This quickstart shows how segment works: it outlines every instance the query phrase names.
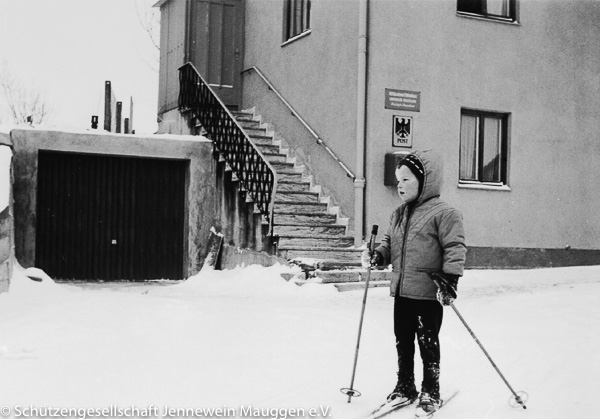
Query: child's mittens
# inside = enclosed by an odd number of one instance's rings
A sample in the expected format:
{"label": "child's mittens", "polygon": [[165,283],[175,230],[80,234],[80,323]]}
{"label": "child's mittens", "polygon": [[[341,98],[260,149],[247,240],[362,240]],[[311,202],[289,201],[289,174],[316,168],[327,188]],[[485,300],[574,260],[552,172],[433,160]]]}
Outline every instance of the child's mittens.
{"label": "child's mittens", "polygon": [[438,280],[439,287],[436,296],[437,300],[443,305],[445,306],[449,305],[453,303],[457,297],[457,288],[458,280],[461,276],[450,274],[437,274],[436,276]]}
{"label": "child's mittens", "polygon": [[379,266],[383,265],[384,261],[383,255],[377,251],[373,251],[372,257],[368,249],[367,249],[361,253],[361,263],[364,268],[375,266]]}

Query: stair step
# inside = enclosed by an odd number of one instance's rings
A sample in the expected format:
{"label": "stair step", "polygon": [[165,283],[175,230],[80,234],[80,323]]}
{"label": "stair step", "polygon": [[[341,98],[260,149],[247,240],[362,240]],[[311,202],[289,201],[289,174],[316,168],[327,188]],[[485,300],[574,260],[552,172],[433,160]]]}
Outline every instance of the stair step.
{"label": "stair step", "polygon": [[[275,200],[276,203],[289,203],[293,204],[308,203],[319,203],[319,193],[315,192],[307,191],[290,191],[278,189]],[[324,208],[326,209],[327,205],[325,204]]]}
{"label": "stair step", "polygon": [[[314,275],[322,279],[322,283],[363,282],[363,288],[367,275],[367,269],[358,269],[356,270],[324,271],[318,270],[315,270]],[[369,281],[390,281],[395,276],[394,272],[386,270],[371,270]]]}
{"label": "stair step", "polygon": [[240,117],[236,118],[236,120],[244,129],[249,128],[259,127],[260,125],[260,121],[256,120],[246,117]]}
{"label": "stair step", "polygon": [[[364,283],[339,283],[334,285],[339,292],[351,291],[358,290],[364,290],[365,286]],[[369,281],[369,288],[390,287],[390,281]]]}
{"label": "stair step", "polygon": [[231,111],[230,111],[233,116],[237,118],[252,118],[255,116],[254,115],[253,111],[239,110],[233,110]]}
{"label": "stair step", "polygon": [[280,152],[280,148],[278,145],[268,144],[256,144],[256,145],[263,154],[281,154]]}
{"label": "stair step", "polygon": [[264,128],[260,128],[261,123],[259,120],[249,119],[246,117],[242,117],[244,118],[236,118],[236,121],[245,129],[263,129],[264,131]]}
{"label": "stair step", "polygon": [[[286,154],[276,153],[268,153],[261,152],[266,159],[272,166],[276,165],[288,167],[294,167],[294,163],[288,163],[287,160],[288,158]],[[262,159],[256,156],[251,156],[249,159],[250,162],[254,162]],[[262,145],[260,144],[254,144],[259,150]]]}
{"label": "stair step", "polygon": [[333,224],[337,221],[337,217],[335,214],[317,213],[310,213],[288,212],[276,212],[274,216],[274,222],[281,224],[288,224],[293,223],[298,224],[302,223],[315,224]]}
{"label": "stair step", "polygon": [[240,126],[244,129],[246,130],[251,129],[265,129],[260,127],[261,123],[259,119],[254,119],[254,116],[238,116],[234,118]]}
{"label": "stair step", "polygon": [[298,181],[297,182],[291,181],[279,181],[277,185],[277,192],[308,192],[310,189],[310,182],[306,182]]}
{"label": "stair step", "polygon": [[267,136],[266,132],[266,128],[261,128],[258,121],[253,121],[251,122],[245,121],[240,124],[247,134],[251,137],[254,135],[261,136]]}
{"label": "stair step", "polygon": [[301,181],[303,175],[301,172],[289,171],[277,171],[278,181],[280,182],[284,182],[288,181],[293,182],[297,182]]}
{"label": "stair step", "polygon": [[347,248],[353,245],[354,241],[354,237],[342,236],[314,235],[279,235],[279,248],[296,247],[330,247]]}
{"label": "stair step", "polygon": [[284,162],[271,162],[271,164],[275,169],[277,172],[282,171],[291,172],[289,171],[294,171],[295,165],[294,163]]}
{"label": "stair step", "polygon": [[266,136],[256,136],[250,135],[251,142],[258,146],[263,145],[273,145],[273,141],[272,137]]}
{"label": "stair step", "polygon": [[248,133],[250,138],[254,141],[267,141],[271,142],[273,141],[273,137],[269,135],[263,134],[252,133]]}
{"label": "stair step", "polygon": [[287,164],[287,155],[279,153],[278,153],[266,152],[268,153],[263,153],[264,157],[273,165],[274,163],[279,164]]}
{"label": "stair step", "polygon": [[261,124],[259,120],[255,120],[253,116],[234,116],[238,124],[245,128],[246,127],[257,127]]}
{"label": "stair step", "polygon": [[344,261],[332,260],[319,260],[316,264],[318,269],[322,271],[341,270],[354,269],[358,269],[362,268],[361,260]]}
{"label": "stair step", "polygon": [[276,224],[280,222],[279,217],[275,218],[274,233],[280,235],[298,235],[303,234],[307,235],[322,234],[343,236],[346,232],[346,225],[316,224],[290,224],[284,225]]}
{"label": "stair step", "polygon": [[278,212],[289,213],[317,214],[325,214],[328,207],[328,203],[312,202],[287,202],[279,200],[279,195],[277,195],[276,198],[274,210],[277,214]]}
{"label": "stair step", "polygon": [[288,260],[298,258],[323,259],[333,259],[343,261],[360,261],[360,258],[362,251],[361,249],[349,248],[345,249],[332,247],[314,247],[310,248],[302,247],[293,247],[279,246],[278,249],[282,256],[288,259]]}

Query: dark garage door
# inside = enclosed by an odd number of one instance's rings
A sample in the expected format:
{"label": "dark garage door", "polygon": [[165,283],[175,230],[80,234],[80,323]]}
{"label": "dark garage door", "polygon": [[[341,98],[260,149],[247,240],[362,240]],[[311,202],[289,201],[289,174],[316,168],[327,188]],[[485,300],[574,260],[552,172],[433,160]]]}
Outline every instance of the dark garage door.
{"label": "dark garage door", "polygon": [[183,279],[185,177],[188,162],[179,160],[153,159],[40,151],[38,161],[36,264],[54,279],[101,280]]}

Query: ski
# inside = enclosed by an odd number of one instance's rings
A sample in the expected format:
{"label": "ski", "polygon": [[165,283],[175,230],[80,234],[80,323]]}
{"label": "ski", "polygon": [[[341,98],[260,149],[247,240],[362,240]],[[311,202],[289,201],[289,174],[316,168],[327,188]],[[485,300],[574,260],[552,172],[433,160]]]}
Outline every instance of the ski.
{"label": "ski", "polygon": [[415,399],[401,403],[396,402],[395,404],[393,400],[389,402],[387,401],[369,414],[368,419],[378,419],[386,416],[391,413],[399,410],[405,407],[412,405],[417,399],[416,397]]}
{"label": "ski", "polygon": [[452,393],[447,397],[441,400],[441,403],[437,411],[431,412],[426,412],[417,406],[415,414],[415,419],[432,418],[435,414],[437,412],[455,397],[458,393],[458,391],[456,391]]}

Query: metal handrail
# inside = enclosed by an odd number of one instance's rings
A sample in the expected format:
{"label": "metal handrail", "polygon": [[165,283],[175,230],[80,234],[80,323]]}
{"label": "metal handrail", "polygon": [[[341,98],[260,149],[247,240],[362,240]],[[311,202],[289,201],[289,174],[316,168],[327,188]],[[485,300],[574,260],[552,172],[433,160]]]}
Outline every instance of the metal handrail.
{"label": "metal handrail", "polygon": [[315,139],[318,144],[325,148],[325,149],[330,155],[342,168],[347,173],[345,174],[354,181],[356,180],[356,175],[341,161],[324,141],[293,108],[289,103],[269,81],[259,69],[255,66],[252,66],[242,71],[242,73],[253,71],[255,71],[259,76],[283,103],[299,121],[310,133]]}
{"label": "metal handrail", "polygon": [[192,64],[188,62],[179,68],[180,90],[178,100],[179,111],[190,110],[206,131],[216,150],[222,155],[269,223],[269,235],[273,234],[274,203],[277,187],[277,173],[273,167],[252,141],[229,110],[218,97]]}

